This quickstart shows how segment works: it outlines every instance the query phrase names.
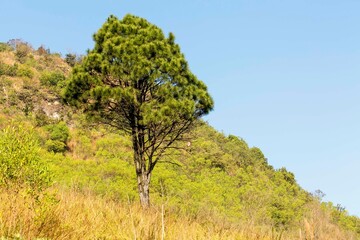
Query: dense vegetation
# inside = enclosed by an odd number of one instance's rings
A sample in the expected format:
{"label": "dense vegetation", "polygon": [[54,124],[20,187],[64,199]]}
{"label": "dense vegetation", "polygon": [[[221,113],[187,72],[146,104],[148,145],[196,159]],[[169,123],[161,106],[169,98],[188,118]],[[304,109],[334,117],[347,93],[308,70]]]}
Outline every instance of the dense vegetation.
{"label": "dense vegetation", "polygon": [[71,73],[72,65],[81,60],[73,56],[62,59],[59,54],[52,54],[42,46],[36,50],[23,41],[15,40],[0,44],[0,236],[4,239],[160,239],[360,239],[360,219],[350,215],[341,206],[321,201],[322,195],[320,191],[310,194],[298,185],[293,174],[284,168],[275,169],[269,164],[260,149],[248,146],[244,140],[235,136],[226,136],[202,121],[197,121],[194,129],[186,137],[189,141],[181,142],[158,162],[152,181],[152,207],[144,211],[138,204],[136,177],[133,168],[132,139],[120,131],[89,123],[85,115],[71,109],[62,102],[62,91]]}

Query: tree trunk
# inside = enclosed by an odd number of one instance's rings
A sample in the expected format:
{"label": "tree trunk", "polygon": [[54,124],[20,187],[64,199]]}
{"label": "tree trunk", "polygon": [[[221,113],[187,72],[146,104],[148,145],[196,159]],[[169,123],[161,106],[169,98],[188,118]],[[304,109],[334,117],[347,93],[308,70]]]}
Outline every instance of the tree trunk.
{"label": "tree trunk", "polygon": [[143,208],[148,208],[150,205],[150,201],[149,190],[151,174],[151,170],[147,169],[146,163],[145,150],[145,146],[144,133],[143,129],[138,127],[134,127],[132,133],[133,146],[134,154],[134,161],[137,178],[138,187],[138,191],[140,199],[140,202]]}
{"label": "tree trunk", "polygon": [[140,204],[141,202],[142,207],[147,208],[150,206],[150,199],[149,192],[150,178],[151,174],[147,174],[145,171],[145,173],[141,173],[137,175],[138,186],[138,190],[140,199]]}

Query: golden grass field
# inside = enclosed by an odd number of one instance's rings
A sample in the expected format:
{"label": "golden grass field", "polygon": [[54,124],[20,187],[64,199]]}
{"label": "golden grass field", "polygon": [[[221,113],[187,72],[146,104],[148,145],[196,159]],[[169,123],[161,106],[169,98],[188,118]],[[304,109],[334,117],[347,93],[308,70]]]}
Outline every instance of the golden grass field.
{"label": "golden grass field", "polygon": [[350,234],[345,233],[329,222],[328,216],[320,212],[312,212],[312,218],[304,219],[302,226],[296,230],[276,232],[269,227],[252,226],[251,223],[231,224],[222,220],[204,216],[196,218],[191,218],[177,214],[166,209],[166,205],[152,207],[144,211],[139,204],[131,203],[121,203],[103,198],[89,193],[80,193],[73,190],[58,190],[55,194],[55,200],[43,199],[38,203],[24,194],[3,190],[0,196],[0,239],[90,239],[166,239],[187,240],[216,239],[220,240],[225,239],[253,240],[258,239],[270,240],[289,239],[321,239],[325,240],[338,239],[350,240],[355,238]]}

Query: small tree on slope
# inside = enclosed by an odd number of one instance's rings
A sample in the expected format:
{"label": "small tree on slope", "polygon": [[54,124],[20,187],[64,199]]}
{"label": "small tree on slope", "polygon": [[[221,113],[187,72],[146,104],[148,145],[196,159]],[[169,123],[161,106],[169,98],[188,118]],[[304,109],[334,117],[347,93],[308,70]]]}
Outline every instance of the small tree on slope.
{"label": "small tree on slope", "polygon": [[64,97],[67,102],[83,110],[90,115],[93,121],[111,126],[117,129],[122,130],[131,135],[138,188],[141,204],[145,207],[150,205],[149,190],[150,180],[153,169],[166,150],[176,141],[181,139],[197,119],[211,111],[213,107],[213,101],[207,91],[206,85],[190,72],[188,65],[179,47],[174,41],[174,36],[170,33],[168,38],[164,37],[162,30],[144,19],[127,14],[121,21],[114,16],[110,16],[105,23],[94,36],[95,46],[84,59],[82,63],[74,68],[72,77],[69,82],[65,91]]}

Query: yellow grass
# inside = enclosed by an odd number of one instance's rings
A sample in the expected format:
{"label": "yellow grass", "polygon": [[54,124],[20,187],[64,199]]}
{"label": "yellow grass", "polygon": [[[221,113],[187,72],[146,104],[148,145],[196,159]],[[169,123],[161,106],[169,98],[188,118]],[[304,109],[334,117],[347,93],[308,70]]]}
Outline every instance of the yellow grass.
{"label": "yellow grass", "polygon": [[0,52],[0,58],[2,62],[9,65],[13,65],[16,62],[14,53],[12,52]]}
{"label": "yellow grass", "polygon": [[30,198],[6,191],[0,192],[0,239],[111,239],[174,239],[178,240],[225,239],[253,240],[258,239],[272,240],[289,239],[322,239],[326,240],[337,239],[355,239],[349,235],[345,235],[334,226],[324,222],[325,226],[320,226],[325,219],[316,219],[314,215],[304,221],[304,225],[296,231],[282,233],[273,231],[270,227],[257,227],[244,224],[234,225],[221,220],[202,217],[202,219],[194,219],[166,211],[166,206],[153,207],[145,211],[137,203],[126,204],[102,198],[89,193],[80,193],[68,190],[64,190],[57,193],[57,202],[53,203],[45,200],[38,204]]}

